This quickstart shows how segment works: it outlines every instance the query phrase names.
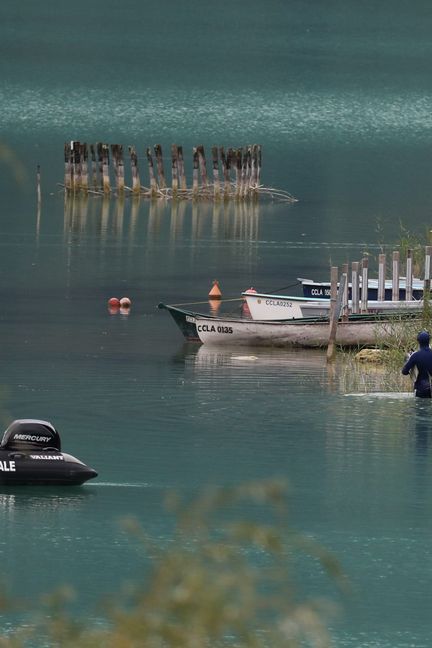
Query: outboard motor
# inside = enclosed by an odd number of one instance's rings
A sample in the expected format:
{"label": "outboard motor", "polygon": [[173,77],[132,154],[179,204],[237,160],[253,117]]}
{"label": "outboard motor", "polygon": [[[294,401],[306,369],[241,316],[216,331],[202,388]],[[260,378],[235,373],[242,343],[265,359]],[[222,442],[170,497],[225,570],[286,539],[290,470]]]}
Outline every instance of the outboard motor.
{"label": "outboard motor", "polygon": [[4,433],[0,446],[0,449],[7,450],[52,450],[61,451],[61,443],[59,433],[50,422],[33,419],[20,419],[11,423]]}

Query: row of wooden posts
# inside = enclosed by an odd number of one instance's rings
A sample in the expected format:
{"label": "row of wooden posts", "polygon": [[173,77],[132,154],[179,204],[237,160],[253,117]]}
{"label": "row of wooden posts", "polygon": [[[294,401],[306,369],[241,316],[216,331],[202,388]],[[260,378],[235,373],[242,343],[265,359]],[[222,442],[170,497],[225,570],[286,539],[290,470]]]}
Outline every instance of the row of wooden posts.
{"label": "row of wooden posts", "polygon": [[[327,360],[333,360],[335,356],[335,345],[337,325],[340,318],[345,321],[350,313],[355,314],[368,312],[369,259],[365,256],[361,262],[352,262],[351,267],[351,300],[348,299],[349,276],[349,264],[343,264],[339,276],[339,267],[331,267],[330,295],[331,303],[329,320],[330,318],[329,341],[327,351]],[[392,256],[391,288],[393,302],[400,301],[400,251],[393,251]],[[413,301],[413,251],[409,248],[406,255],[405,278],[405,301]],[[429,298],[431,285],[431,272],[432,246],[425,246],[424,272],[422,292],[424,297]],[[378,278],[377,301],[385,301],[386,266],[387,260],[386,254],[380,254],[378,260]],[[401,302],[401,311],[403,306]]]}
{"label": "row of wooden posts", "polygon": [[[256,144],[240,148],[228,148],[213,146],[211,150],[211,159],[212,173],[208,175],[206,157],[203,145],[194,147],[192,153],[192,184],[188,187],[182,146],[172,144],[170,162],[171,170],[170,185],[165,172],[162,148],[159,143],[152,148],[147,147],[145,159],[148,171],[148,186],[144,186],[141,182],[137,149],[133,146],[128,147],[130,163],[131,186],[126,185],[123,146],[118,144],[109,145],[104,143],[90,144],[74,141],[64,144],[65,175],[64,187],[67,194],[79,192],[110,195],[113,191],[119,196],[129,193],[148,197],[183,198],[203,198],[217,200],[229,198],[243,199],[256,198],[259,194],[271,191],[261,186],[262,150],[261,146]],[[286,199],[290,197],[286,192],[272,190],[278,197]],[[110,175],[114,176],[114,185],[112,186]],[[112,161],[112,171],[110,171],[110,161]]]}
{"label": "row of wooden posts", "polygon": [[[343,264],[340,276],[338,266],[332,266],[330,274],[330,319],[329,338],[327,352],[327,361],[334,361],[336,353],[336,333],[339,320],[347,320],[350,312],[354,314],[368,312],[369,264],[369,259],[365,257],[360,261],[354,261],[351,265],[351,308],[349,308],[348,291],[348,284],[349,264]],[[392,302],[401,302],[401,311],[403,308],[402,301],[411,301],[413,297],[413,251],[408,248],[406,257],[405,278],[405,300],[400,300],[400,254],[397,250],[392,253],[392,274],[391,278]],[[425,250],[423,286],[423,300],[430,299],[432,246],[426,245]],[[377,301],[385,301],[386,264],[387,260],[385,253],[378,256],[378,284]]]}
{"label": "row of wooden posts", "polygon": [[[364,257],[361,262],[352,262],[351,267],[351,308],[348,307],[348,286],[349,264],[342,265],[340,277],[338,267],[331,267],[331,299],[340,298],[340,309],[339,313],[342,317],[347,316],[349,312],[354,314],[368,311],[369,258]],[[391,279],[392,301],[400,301],[400,251],[392,251],[392,268]],[[386,268],[387,260],[386,254],[380,254],[378,260],[377,301],[385,301]],[[413,251],[408,248],[406,257],[405,288],[405,301],[411,301],[413,297]],[[425,246],[424,273],[423,284],[425,291],[430,291],[432,246]]]}

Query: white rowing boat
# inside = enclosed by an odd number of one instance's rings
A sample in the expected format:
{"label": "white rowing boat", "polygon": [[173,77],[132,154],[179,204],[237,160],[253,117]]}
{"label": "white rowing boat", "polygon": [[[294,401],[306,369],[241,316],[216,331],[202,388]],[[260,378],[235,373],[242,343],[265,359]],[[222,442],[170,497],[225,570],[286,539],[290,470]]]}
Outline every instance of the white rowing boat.
{"label": "white rowing boat", "polygon": [[[329,320],[324,318],[305,318],[280,321],[263,321],[220,317],[210,318],[200,315],[194,317],[194,322],[199,339],[203,344],[217,346],[225,345],[234,346],[240,345],[253,346],[260,346],[327,347],[329,340]],[[378,339],[382,339],[393,330],[395,321],[399,321],[403,318],[412,318],[416,315],[408,312],[395,315],[378,315],[370,314],[352,315],[345,321],[341,320],[338,324],[336,335],[336,344],[346,347],[357,347],[375,345]]]}
{"label": "white rowing boat", "polygon": [[[241,294],[246,302],[252,318],[256,320],[280,320],[309,317],[328,317],[330,308],[330,300],[325,298],[318,298],[261,293],[248,290]],[[368,312],[381,314],[399,311],[421,311],[423,307],[423,300],[397,301],[386,301],[369,300],[367,304]],[[348,304],[349,312],[351,311],[351,300]]]}

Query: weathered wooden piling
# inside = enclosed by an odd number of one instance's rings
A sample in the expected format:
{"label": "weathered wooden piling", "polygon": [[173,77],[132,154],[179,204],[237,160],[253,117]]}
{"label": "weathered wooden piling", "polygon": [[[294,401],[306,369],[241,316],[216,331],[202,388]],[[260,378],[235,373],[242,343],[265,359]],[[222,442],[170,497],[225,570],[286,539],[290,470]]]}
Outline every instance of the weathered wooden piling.
{"label": "weathered wooden piling", "polygon": [[359,262],[352,262],[352,269],[351,273],[352,279],[351,278],[352,290],[352,295],[351,299],[352,303],[352,313],[356,314],[359,313]]}
{"label": "weathered wooden piling", "polygon": [[213,173],[214,193],[214,197],[216,201],[220,200],[221,191],[220,191],[219,168],[218,147],[213,145],[212,150],[212,159]]}
{"label": "weathered wooden piling", "polygon": [[86,143],[82,143],[80,146],[81,171],[81,190],[86,193],[88,192],[88,148]]}
{"label": "weathered wooden piling", "polygon": [[256,190],[257,186],[257,176],[258,154],[258,148],[256,144],[252,145],[251,160],[251,179],[250,183],[253,190]]}
{"label": "weathered wooden piling", "polygon": [[241,181],[242,159],[242,149],[236,149],[235,154],[235,186],[236,184],[235,194],[236,198],[239,198],[241,194]]}
{"label": "weathered wooden piling", "polygon": [[199,165],[199,169],[201,178],[202,187],[205,193],[207,192],[208,186],[207,168],[204,147],[203,145],[199,145],[197,148]]}
{"label": "weathered wooden piling", "polygon": [[98,184],[98,188],[103,190],[103,144],[99,142],[96,145],[97,162],[98,170],[99,181]]}
{"label": "weathered wooden piling", "polygon": [[211,178],[208,173],[204,145],[200,144],[192,149],[193,163],[192,187],[188,189],[183,151],[182,146],[171,144],[171,183],[165,176],[161,144],[154,144],[155,168],[150,147],[146,149],[150,187],[143,186],[139,177],[137,149],[133,146],[129,146],[131,181],[126,184],[122,144],[89,144],[72,141],[64,145],[64,189],[66,194],[73,192],[104,194],[111,194],[110,174],[113,174],[116,191],[115,195],[120,197],[127,193],[149,197],[213,200],[218,202],[223,194],[224,200],[234,197],[238,200],[243,201],[263,195],[289,202],[297,201],[285,191],[260,186],[261,160],[261,146],[256,144],[238,148],[211,146],[211,161],[212,167]]}
{"label": "weathered wooden piling", "polygon": [[187,192],[187,183],[184,164],[183,149],[182,145],[177,147],[178,159],[178,172],[179,184],[180,188],[183,192]]}
{"label": "weathered wooden piling", "polygon": [[406,301],[412,300],[413,296],[413,273],[412,264],[413,260],[412,255],[412,250],[407,248],[406,267],[406,282],[405,297]]}
{"label": "weathered wooden piling", "polygon": [[385,276],[386,258],[386,254],[379,254],[378,277],[378,292],[377,299],[382,302],[385,298]]}
{"label": "weathered wooden piling", "polygon": [[193,196],[195,199],[198,195],[199,187],[199,179],[198,181],[199,173],[199,165],[198,152],[197,147],[193,147],[193,183],[192,188]]}
{"label": "weathered wooden piling", "polygon": [[244,198],[247,194],[248,188],[248,153],[247,149],[244,149],[242,155],[242,164],[241,179],[241,183],[240,196]]}
{"label": "weathered wooden piling", "polygon": [[362,260],[362,275],[361,298],[361,312],[367,312],[368,306],[368,258],[364,257]]}
{"label": "weathered wooden piling", "polygon": [[393,251],[392,262],[392,301],[398,301],[400,293],[399,290],[399,286],[400,270],[399,266],[400,256],[399,251]]}
{"label": "weathered wooden piling", "polygon": [[123,150],[123,145],[118,145],[117,153],[118,155],[118,190],[121,195],[124,192],[125,184],[124,163]]}
{"label": "weathered wooden piling", "polygon": [[345,278],[343,289],[342,298],[342,311],[341,313],[343,318],[346,319],[349,313],[349,304],[348,297],[349,299],[348,284],[348,279],[349,267],[348,263],[342,264],[342,274]]}
{"label": "weathered wooden piling", "polygon": [[154,172],[153,158],[152,157],[151,149],[148,147],[146,150],[148,165],[149,176],[150,182],[150,193],[151,197],[155,197],[157,193],[157,184]]}
{"label": "weathered wooden piling", "polygon": [[343,301],[343,296],[345,292],[346,276],[343,272],[341,275],[338,288],[338,267],[331,267],[331,293],[330,316],[329,338],[327,350],[327,361],[330,362],[335,359],[336,351],[336,341],[337,329]]}
{"label": "weathered wooden piling", "polygon": [[179,185],[178,178],[178,145],[173,144],[171,148],[172,172],[172,188],[173,196],[177,196],[178,189]]}
{"label": "weathered wooden piling", "polygon": [[427,295],[428,299],[430,295],[431,279],[431,266],[432,246],[426,246],[425,249],[424,280],[424,284],[425,300]]}
{"label": "weathered wooden piling", "polygon": [[108,194],[111,192],[109,170],[109,146],[106,144],[102,144],[102,168],[103,186],[103,190],[104,194]]}
{"label": "weathered wooden piling", "polygon": [[111,158],[113,167],[114,175],[115,186],[117,187],[118,183],[118,163],[117,150],[117,146],[116,144],[112,144],[110,148],[111,152]]}
{"label": "weathered wooden piling", "polygon": [[162,148],[160,144],[154,146],[157,167],[158,179],[158,183],[159,189],[164,190],[167,186],[164,169]]}
{"label": "weathered wooden piling", "polygon": [[129,145],[129,151],[131,167],[132,187],[132,191],[134,195],[140,195],[141,186],[138,167],[138,159],[135,147]]}
{"label": "weathered wooden piling", "polygon": [[112,144],[111,147],[112,158],[113,160],[114,172],[117,190],[119,195],[124,193],[125,184],[124,179],[124,169],[123,150],[123,146],[119,144]]}
{"label": "weathered wooden piling", "polygon": [[90,144],[91,167],[91,184],[93,188],[94,192],[98,190],[97,174],[97,166],[96,157],[95,146],[92,144]]}
{"label": "weathered wooden piling", "polygon": [[81,187],[81,151],[80,142],[77,141],[72,144],[73,150],[73,191],[79,191]]}
{"label": "weathered wooden piling", "polygon": [[64,183],[65,191],[70,192],[72,188],[72,175],[71,152],[71,143],[64,143],[64,164],[65,162]]}

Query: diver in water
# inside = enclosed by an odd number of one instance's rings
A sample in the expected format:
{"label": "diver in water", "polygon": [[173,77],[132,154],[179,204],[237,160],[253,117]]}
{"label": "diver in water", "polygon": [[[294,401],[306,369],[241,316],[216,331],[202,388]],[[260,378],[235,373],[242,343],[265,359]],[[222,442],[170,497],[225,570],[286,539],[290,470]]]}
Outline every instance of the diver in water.
{"label": "diver in water", "polygon": [[419,350],[411,354],[409,358],[402,369],[402,374],[409,375],[413,369],[417,368],[417,375],[414,384],[415,396],[422,398],[431,398],[432,361],[432,351],[430,347],[430,334],[426,331],[422,331],[418,334],[417,339],[419,346]]}

